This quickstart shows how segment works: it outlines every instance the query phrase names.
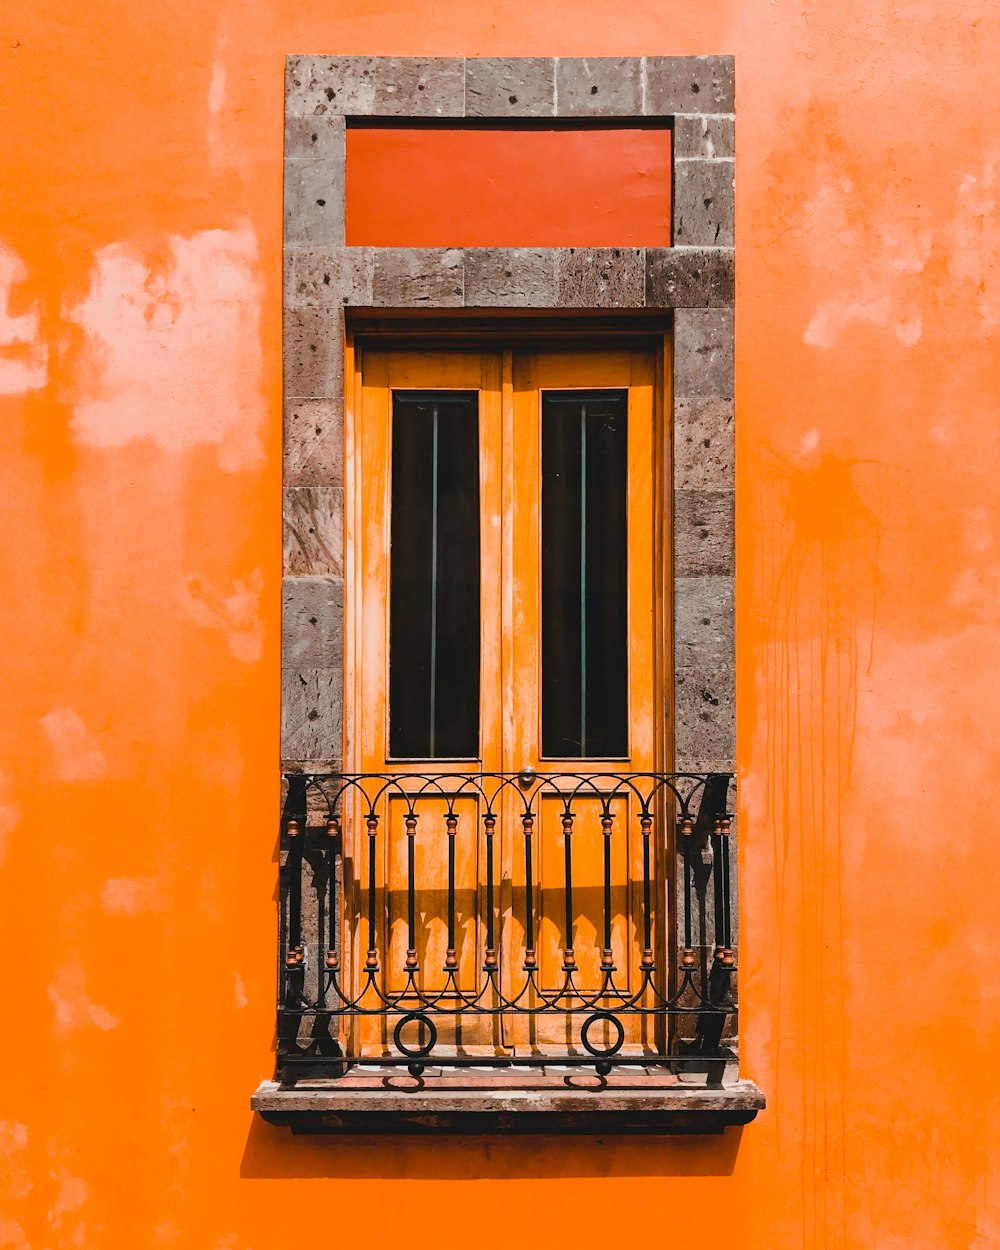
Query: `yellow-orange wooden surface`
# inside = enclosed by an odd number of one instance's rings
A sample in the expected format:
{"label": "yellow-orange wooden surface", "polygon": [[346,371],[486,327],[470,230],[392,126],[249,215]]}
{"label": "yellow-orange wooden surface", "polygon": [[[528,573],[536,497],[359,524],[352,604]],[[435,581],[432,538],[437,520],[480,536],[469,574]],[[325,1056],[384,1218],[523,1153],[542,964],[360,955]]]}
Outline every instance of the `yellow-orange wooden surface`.
{"label": "yellow-orange wooden surface", "polygon": [[[662,388],[656,389],[657,361],[654,352],[584,348],[422,352],[381,350],[352,346],[356,375],[346,385],[359,398],[348,413],[347,441],[356,455],[346,507],[354,522],[356,562],[345,586],[353,682],[346,716],[354,734],[350,768],[363,773],[568,771],[578,776],[626,771],[649,773],[657,768],[657,717],[665,721],[665,702],[656,682],[657,559],[664,562],[660,518],[666,502],[654,485],[663,456]],[[389,747],[390,600],[392,393],[397,390],[478,392],[480,545],[480,668],[479,755],[473,760],[393,760]],[[544,391],[623,390],[627,397],[626,530],[628,742],[624,757],[548,758],[542,753],[541,640],[541,422]],[[533,890],[539,987],[550,994],[564,984],[564,949],[574,947],[575,988],[591,995],[602,985],[603,883],[602,798],[615,784],[609,778],[574,803],[574,929],[566,938],[563,804],[554,790],[537,802]],[[415,837],[416,985],[424,990],[444,990],[447,925],[447,847],[444,801],[418,803]],[[456,983],[466,994],[482,989],[486,874],[481,807],[471,799],[456,803]],[[378,947],[391,989],[405,989],[407,948],[406,801],[400,795],[379,804]],[[498,813],[497,914],[504,991],[530,1009],[540,1005],[534,992],[518,994],[524,982],[526,884],[519,804],[512,794]],[[634,994],[640,982],[642,853],[635,804],[624,798],[614,802],[613,947],[619,988]],[[566,1025],[526,1019],[500,1036],[489,1021],[448,1020],[441,1044],[526,1048],[567,1045]],[[360,799],[355,800],[347,853],[359,867],[346,875],[356,884],[348,905],[354,949],[354,993],[365,986],[361,953],[368,946],[367,838]],[[385,1044],[385,1025],[371,1021],[358,1025],[361,1045]],[[653,865],[653,895],[659,895],[665,847]],[[625,1039],[631,1045],[646,1036],[634,1020]]]}

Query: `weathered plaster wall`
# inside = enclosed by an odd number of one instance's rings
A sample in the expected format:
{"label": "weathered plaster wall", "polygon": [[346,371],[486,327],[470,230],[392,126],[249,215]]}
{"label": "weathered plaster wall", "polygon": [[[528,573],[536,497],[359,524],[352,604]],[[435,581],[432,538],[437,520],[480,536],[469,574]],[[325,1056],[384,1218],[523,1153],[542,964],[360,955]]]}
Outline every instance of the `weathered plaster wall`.
{"label": "weathered plaster wall", "polygon": [[[742,1250],[820,1247],[985,1249],[1000,1243],[991,1062],[998,1048],[995,791],[1000,597],[1000,282],[995,243],[999,17],[991,4],[846,0],[802,7],[779,0],[610,7],[588,0],[327,5],[182,0],[165,9],[106,1],[99,6],[15,3],[0,39],[0,506],[4,511],[4,713],[0,721],[4,998],[0,1246],[161,1246],[189,1250],[276,1250],[336,1219],[338,1243],[395,1244],[385,1213],[406,1204],[431,1212],[439,1244],[482,1235],[559,1245],[614,1238],[722,1237]],[[340,1143],[295,1139],[252,1121],[245,1100],[271,1063],[278,705],[281,147],[284,54],[332,51],[433,55],[735,52],[738,66],[738,722],[742,779],[741,952],[746,1070],[768,1090],[769,1110],[738,1138],[662,1142]]]}

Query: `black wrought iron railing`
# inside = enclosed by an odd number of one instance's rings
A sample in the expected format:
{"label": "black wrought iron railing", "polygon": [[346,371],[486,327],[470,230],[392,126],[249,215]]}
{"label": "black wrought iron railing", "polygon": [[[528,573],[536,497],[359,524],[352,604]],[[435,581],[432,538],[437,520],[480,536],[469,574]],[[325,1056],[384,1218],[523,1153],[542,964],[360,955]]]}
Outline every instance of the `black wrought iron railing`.
{"label": "black wrought iron railing", "polygon": [[603,1075],[619,1065],[666,1064],[680,1070],[728,1053],[736,1017],[732,823],[727,809],[731,776],[717,773],[518,773],[289,774],[282,822],[278,1072],[343,1074],[354,1065],[404,1066],[417,1076],[427,1067],[594,1066]]}

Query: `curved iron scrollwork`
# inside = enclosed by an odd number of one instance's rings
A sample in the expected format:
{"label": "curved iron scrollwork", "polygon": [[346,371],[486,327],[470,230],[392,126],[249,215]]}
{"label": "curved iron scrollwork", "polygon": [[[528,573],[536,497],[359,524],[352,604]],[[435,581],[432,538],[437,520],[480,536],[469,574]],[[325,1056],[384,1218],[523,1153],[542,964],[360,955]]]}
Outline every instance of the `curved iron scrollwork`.
{"label": "curved iron scrollwork", "polygon": [[[727,808],[731,775],[715,773],[486,773],[403,772],[379,774],[289,774],[282,835],[279,1066],[289,1071],[302,1064],[339,1075],[352,1065],[403,1066],[418,1076],[429,1063],[457,1066],[591,1065],[603,1076],[619,1065],[683,1064],[720,1054],[725,1025],[735,1017],[731,821]],[[599,821],[600,869],[598,984],[583,985],[574,942],[574,824],[583,810],[593,831]],[[542,804],[555,804],[562,858],[559,888],[565,902],[560,969],[543,984],[539,957],[538,844]],[[422,925],[416,849],[417,837],[443,838],[440,862],[448,864],[443,906],[435,920],[448,934],[442,966],[430,978],[420,956]],[[638,951],[632,981],[616,966],[612,861],[626,820],[632,822],[642,869],[629,883],[636,901],[629,921]],[[460,824],[472,810],[479,824],[476,848],[484,864],[477,878],[474,925],[478,967],[472,980],[461,972],[456,846]],[[460,1031],[475,1022],[560,1021],[561,1046],[462,1046]],[[401,958],[389,958],[383,872],[388,838],[405,882],[405,901],[394,922]],[[501,899],[518,924],[518,959],[502,948]],[[676,874],[658,875],[655,866],[669,851],[676,854]],[[510,857],[516,856],[520,889],[510,890]],[[501,834],[507,835],[508,863],[500,863]]]}

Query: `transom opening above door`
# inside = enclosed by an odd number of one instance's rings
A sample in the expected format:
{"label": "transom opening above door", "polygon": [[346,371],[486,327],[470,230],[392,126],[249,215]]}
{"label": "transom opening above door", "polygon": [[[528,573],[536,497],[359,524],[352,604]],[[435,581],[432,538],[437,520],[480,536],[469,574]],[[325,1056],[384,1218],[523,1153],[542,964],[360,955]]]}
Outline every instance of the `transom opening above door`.
{"label": "transom opening above door", "polygon": [[477,120],[399,122],[381,119],[348,125],[346,133],[345,238],[348,245],[376,245],[382,247],[473,247],[668,246],[671,238],[671,130],[666,122],[536,121],[532,124]]}

